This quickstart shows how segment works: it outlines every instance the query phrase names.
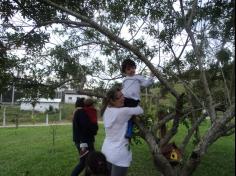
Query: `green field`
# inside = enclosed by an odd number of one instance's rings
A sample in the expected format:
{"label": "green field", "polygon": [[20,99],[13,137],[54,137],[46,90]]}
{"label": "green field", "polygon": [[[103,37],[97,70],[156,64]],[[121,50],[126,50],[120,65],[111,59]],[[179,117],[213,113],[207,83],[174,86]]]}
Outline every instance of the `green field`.
{"label": "green field", "polygon": [[[69,176],[71,171],[77,162],[78,154],[72,142],[71,125],[63,126],[57,126],[51,127],[53,126],[42,127],[0,128],[0,176]],[[234,136],[230,136],[219,140],[209,149],[208,154],[204,159],[194,175],[195,176],[233,176],[235,169],[234,165],[235,161],[234,153],[235,149],[234,140]],[[129,176],[160,176],[160,174],[155,170],[149,150],[144,142],[141,144],[132,146],[133,156],[133,162],[129,170]],[[104,136],[104,130],[101,124],[96,140],[96,146],[97,150],[100,150]],[[54,135],[55,140],[52,139]]]}

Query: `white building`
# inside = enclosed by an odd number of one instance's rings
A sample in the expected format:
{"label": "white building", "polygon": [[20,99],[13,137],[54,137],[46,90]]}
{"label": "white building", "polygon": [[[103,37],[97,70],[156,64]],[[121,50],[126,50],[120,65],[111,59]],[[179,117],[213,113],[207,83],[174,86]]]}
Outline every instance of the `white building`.
{"label": "white building", "polygon": [[77,91],[68,90],[64,92],[64,94],[65,100],[64,98],[65,103],[74,104],[76,102],[77,98],[88,98],[89,96],[84,95],[80,95],[75,92]]}
{"label": "white building", "polygon": [[[39,98],[38,101],[37,101],[34,109],[35,111],[44,112],[50,109],[50,107],[54,110],[59,110],[61,99],[51,99]],[[20,106],[20,110],[31,110],[33,109],[32,102],[31,100],[23,99],[18,101],[20,101],[21,102]]]}

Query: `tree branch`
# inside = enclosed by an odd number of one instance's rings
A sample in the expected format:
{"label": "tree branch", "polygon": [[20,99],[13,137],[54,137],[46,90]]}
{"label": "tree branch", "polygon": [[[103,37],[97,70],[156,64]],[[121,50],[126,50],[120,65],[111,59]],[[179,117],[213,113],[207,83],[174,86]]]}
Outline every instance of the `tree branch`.
{"label": "tree branch", "polygon": [[179,124],[179,121],[182,114],[183,104],[184,93],[183,95],[182,93],[178,99],[177,98],[176,106],[175,110],[176,110],[174,119],[172,127],[169,131],[164,137],[164,138],[161,139],[160,144],[161,147],[167,144],[170,140],[177,132]]}
{"label": "tree branch", "polygon": [[[170,46],[170,48],[175,60],[179,62],[179,60],[183,53],[188,43],[188,41],[189,37],[188,36],[183,47],[179,55],[180,56],[176,56],[175,52],[174,51],[172,46]],[[181,74],[181,70],[180,72],[181,68],[180,70],[179,65],[177,65],[177,69],[180,76]]]}
{"label": "tree branch", "polygon": [[90,24],[92,28],[96,29],[98,31],[107,37],[111,40],[117,43],[123,47],[129,50],[134,54],[142,61],[146,64],[153,73],[159,79],[162,84],[166,86],[169,91],[171,92],[174,97],[179,97],[179,95],[173,88],[163,77],[160,71],[155,68],[153,64],[141,53],[137,47],[133,46],[126,41],[117,36],[113,33],[107,28],[103,26],[101,26],[91,19],[75,12],[59,5],[55,3],[48,0],[40,0],[38,1],[43,2],[52,6],[65,12],[79,19],[83,22]]}
{"label": "tree branch", "polygon": [[[64,20],[56,19],[54,20],[42,22],[38,22],[37,25],[37,27],[40,27],[55,24],[53,23],[62,24],[67,24],[68,26],[72,24],[73,25],[75,25],[75,27],[91,27],[91,25],[87,23],[82,22],[78,22],[69,20]],[[69,26],[72,27],[74,26]]]}
{"label": "tree branch", "polygon": [[189,141],[194,133],[194,132],[201,123],[206,117],[207,116],[203,115],[201,117],[196,120],[198,121],[194,121],[196,122],[192,125],[191,129],[189,129],[187,134],[182,142],[180,146],[180,150],[181,150],[183,154],[185,150],[185,148],[189,142]]}
{"label": "tree branch", "polygon": [[96,91],[92,90],[77,90],[77,93],[83,95],[93,96],[99,98],[104,98],[105,96],[105,91],[98,91],[94,90]]}
{"label": "tree branch", "polygon": [[201,159],[206,153],[208,148],[212,143],[225,134],[227,134],[227,130],[232,130],[232,128],[236,128],[230,123],[230,124],[227,129],[225,125],[233,118],[235,118],[235,104],[232,104],[227,110],[224,114],[223,117],[216,120],[211,127],[206,133],[200,142],[193,151],[190,157],[183,168],[181,172],[182,172],[181,175],[185,176],[189,175],[194,172],[194,171],[197,167],[199,164]]}
{"label": "tree branch", "polygon": [[141,136],[143,136],[145,141],[149,144],[150,149],[154,157],[154,161],[155,165],[158,169],[159,170],[163,173],[170,176],[174,176],[174,172],[169,162],[162,154],[159,147],[158,146],[159,141],[157,140],[151,132],[151,131],[148,130],[138,118],[135,118],[134,121],[136,125],[137,125],[140,130],[141,134]]}
{"label": "tree branch", "polygon": [[158,129],[169,121],[173,119],[175,115],[175,113],[171,113],[169,114],[168,114],[161,120],[160,121],[156,120],[153,125],[152,130],[155,135]]}
{"label": "tree branch", "polygon": [[[191,27],[193,20],[194,15],[196,14],[197,4],[197,0],[194,0],[190,15],[187,22],[186,20],[185,23],[185,29],[189,36],[192,43],[193,48],[196,56],[196,58],[198,61],[199,68],[201,72],[201,78],[204,88],[206,94],[207,104],[208,111],[211,118],[212,124],[215,119],[216,119],[216,115],[215,110],[213,106],[213,99],[211,95],[211,94],[206,77],[205,71],[203,67],[203,63],[201,54],[200,53],[199,47],[198,47],[192,31],[191,32]],[[182,0],[180,1],[182,14],[183,14],[183,7]],[[185,19],[185,15],[183,18]]]}

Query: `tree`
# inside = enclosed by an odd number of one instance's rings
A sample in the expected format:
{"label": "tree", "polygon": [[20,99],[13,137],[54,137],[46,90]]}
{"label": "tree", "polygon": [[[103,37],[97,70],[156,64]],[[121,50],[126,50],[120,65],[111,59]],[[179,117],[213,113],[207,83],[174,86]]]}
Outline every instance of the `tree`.
{"label": "tree", "polygon": [[[235,112],[234,77],[235,71],[234,67],[235,59],[234,51],[235,31],[234,16],[235,6],[234,1],[210,1],[204,2],[195,0],[189,1],[169,1],[137,0],[97,1],[93,0],[67,1],[34,0],[32,1],[4,0],[0,6],[2,12],[1,16],[2,22],[2,45],[9,50],[14,48],[25,47],[26,56],[16,59],[18,63],[14,70],[30,70],[31,72],[21,77],[15,77],[13,72],[11,78],[18,82],[21,86],[29,82],[27,90],[31,84],[31,90],[45,90],[49,87],[54,88],[67,83],[81,91],[88,85],[97,85],[96,90],[106,89],[107,84],[119,76],[120,64],[123,59],[131,57],[141,65],[149,68],[158,79],[162,87],[171,94],[175,104],[168,108],[164,106],[155,113],[136,121],[140,135],[147,143],[154,158],[156,168],[166,176],[172,176],[176,175],[189,176],[194,172],[208,149],[217,139],[234,133]],[[186,158],[181,165],[173,166],[163,154],[162,149],[167,146],[178,132],[180,123],[186,123],[187,119],[191,121],[188,132],[179,145],[181,152]],[[202,137],[198,136],[199,125],[207,116],[211,118],[211,126]],[[161,138],[157,135],[165,123],[169,122],[173,120],[172,127]],[[50,45],[52,34],[48,30],[52,30],[54,35],[64,40],[54,47]],[[191,153],[187,156],[186,147],[194,135],[196,139]],[[176,90],[174,84],[179,83],[185,88],[182,93]],[[10,50],[7,55],[8,61],[12,61]],[[16,17],[22,21],[16,23],[12,22]],[[97,77],[89,82],[86,77]],[[49,75],[47,82],[42,78]],[[151,123],[146,122],[151,118]],[[162,118],[157,119],[160,114]],[[216,89],[215,85],[220,85]],[[106,66],[103,62],[107,61]],[[157,66],[154,61],[158,62]]]}

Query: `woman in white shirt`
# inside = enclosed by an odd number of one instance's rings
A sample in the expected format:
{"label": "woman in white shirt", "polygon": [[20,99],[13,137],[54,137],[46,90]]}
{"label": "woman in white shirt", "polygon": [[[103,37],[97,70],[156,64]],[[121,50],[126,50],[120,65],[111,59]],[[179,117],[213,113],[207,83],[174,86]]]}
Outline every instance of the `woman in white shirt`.
{"label": "woman in white shirt", "polygon": [[132,153],[129,148],[129,140],[124,137],[126,132],[128,121],[133,115],[138,115],[143,113],[143,109],[139,106],[135,107],[123,107],[124,103],[124,97],[121,91],[121,87],[114,87],[108,91],[105,103],[105,109],[103,113],[103,118],[105,130],[105,138],[102,147],[102,151],[105,155],[109,164],[108,165],[111,171],[111,176],[125,176],[127,173],[129,167],[132,160]]}

